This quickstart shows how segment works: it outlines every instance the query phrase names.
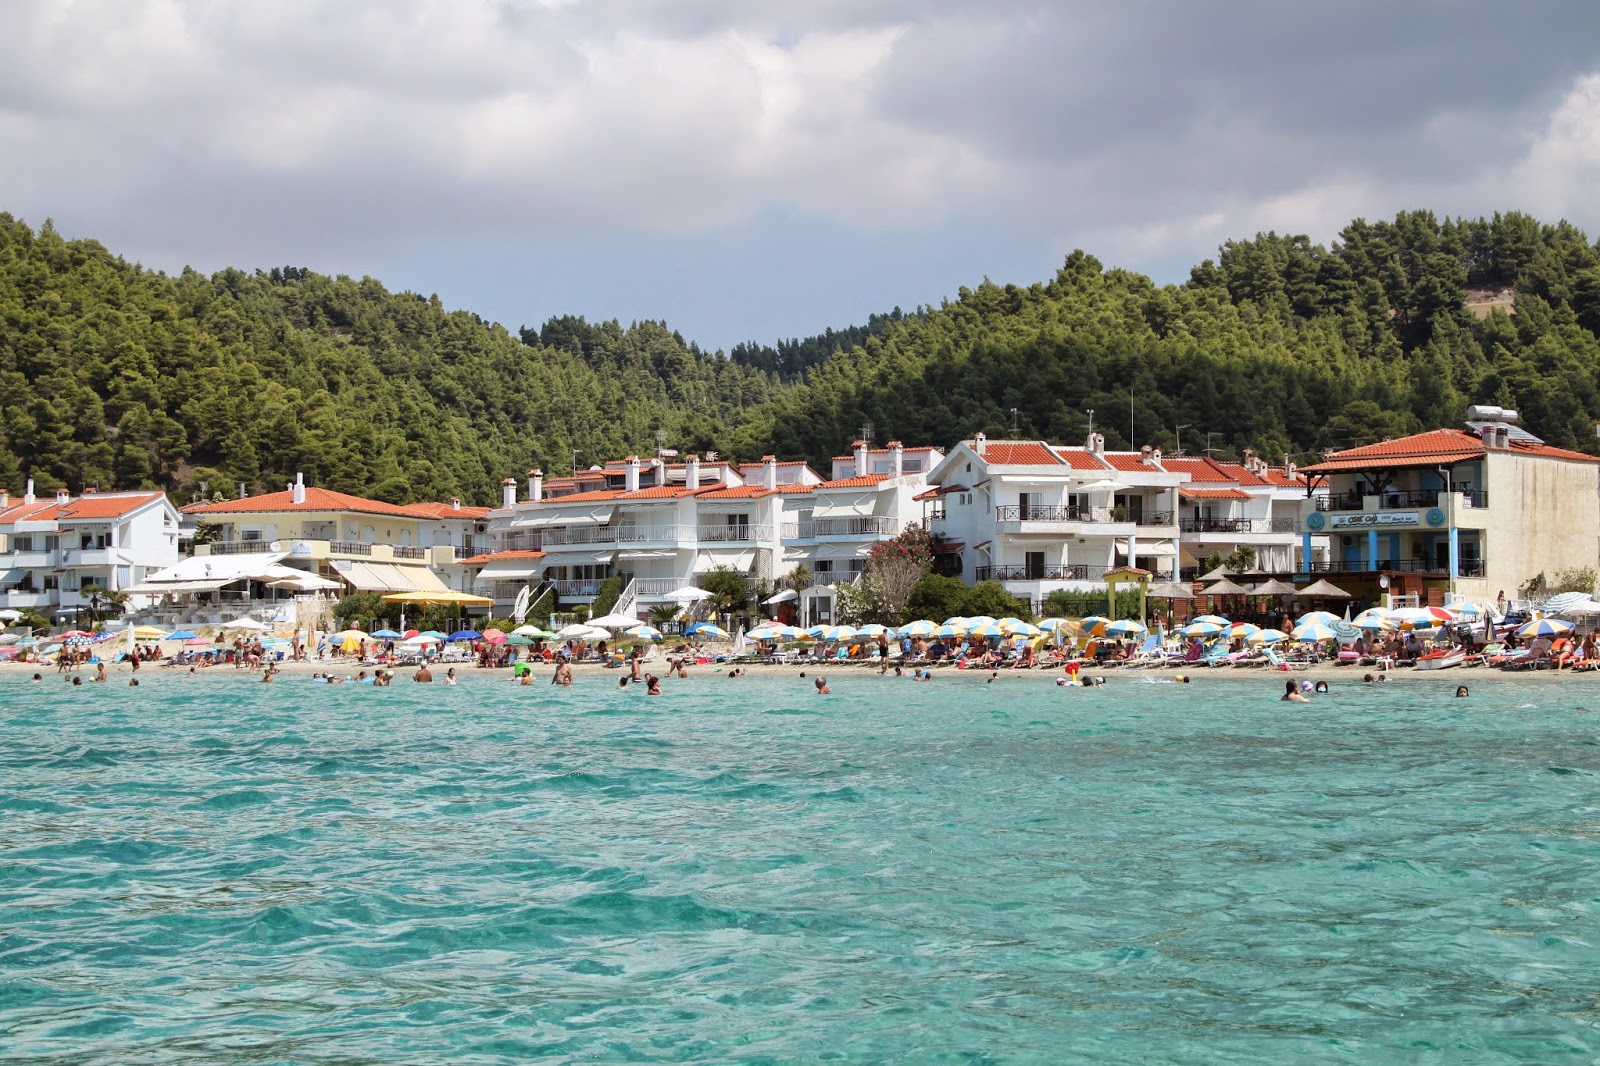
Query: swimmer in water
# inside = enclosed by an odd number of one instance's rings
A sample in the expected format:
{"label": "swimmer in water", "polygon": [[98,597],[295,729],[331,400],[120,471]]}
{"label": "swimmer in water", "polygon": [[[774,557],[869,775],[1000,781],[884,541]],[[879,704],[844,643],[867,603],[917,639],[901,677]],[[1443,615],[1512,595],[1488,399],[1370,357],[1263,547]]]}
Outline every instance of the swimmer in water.
{"label": "swimmer in water", "polygon": [[430,683],[434,680],[431,672],[425,663],[417,669],[413,676],[413,681],[419,683]]}
{"label": "swimmer in water", "polygon": [[1456,688],[1455,695],[1456,698],[1469,698],[1469,688],[1465,685],[1461,685]]}
{"label": "swimmer in water", "polygon": [[627,677],[619,678],[619,688],[623,689],[627,689],[630,679]]}
{"label": "swimmer in water", "polygon": [[1329,686],[1327,680],[1318,680],[1314,687],[1314,691],[1319,694],[1326,694],[1329,690]]}
{"label": "swimmer in water", "polygon": [[1282,701],[1291,702],[1311,702],[1299,691],[1299,687],[1292,679],[1286,682],[1286,689],[1285,693],[1281,698]]}
{"label": "swimmer in water", "polygon": [[574,681],[574,672],[569,662],[563,660],[556,667],[553,675],[551,684],[566,687],[571,687]]}
{"label": "swimmer in water", "polygon": [[42,675],[39,673],[35,673],[32,678],[32,682],[42,682]]}
{"label": "swimmer in water", "polygon": [[129,681],[129,687],[137,687],[141,684],[137,677],[131,677]]}
{"label": "swimmer in water", "polygon": [[645,678],[647,696],[657,696],[661,695],[660,680],[656,675],[651,674],[647,674]]}
{"label": "swimmer in water", "polygon": [[1190,683],[1190,679],[1188,675],[1181,674],[1176,676],[1174,680],[1178,683],[1186,684]]}
{"label": "swimmer in water", "polygon": [[825,695],[830,694],[830,690],[827,685],[825,678],[820,676],[815,679],[814,684],[819,695]]}
{"label": "swimmer in water", "polygon": [[456,668],[452,667],[448,669],[443,684],[453,686],[457,684]]}

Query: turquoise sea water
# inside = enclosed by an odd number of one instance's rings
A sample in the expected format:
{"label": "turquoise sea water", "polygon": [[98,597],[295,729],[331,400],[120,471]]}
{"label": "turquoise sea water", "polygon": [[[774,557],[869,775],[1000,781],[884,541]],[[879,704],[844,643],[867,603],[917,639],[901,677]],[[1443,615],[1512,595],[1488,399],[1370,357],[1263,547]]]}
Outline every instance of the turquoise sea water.
{"label": "turquoise sea water", "polygon": [[[588,676],[571,693],[501,684],[365,687],[151,675],[145,686],[35,684],[0,676],[0,1056],[6,1063],[860,1062],[1590,1062],[1600,1055],[1600,795],[1600,685],[1495,683],[1483,676],[1372,686],[1346,685],[1308,705],[1282,705],[1276,677],[1211,679],[1187,687],[1119,679],[1099,690],[1059,690],[1035,680],[913,682],[835,673],[831,698],[792,678],[729,679],[703,672],[652,700]],[[1459,679],[1474,683],[1471,700],[1446,698]]]}

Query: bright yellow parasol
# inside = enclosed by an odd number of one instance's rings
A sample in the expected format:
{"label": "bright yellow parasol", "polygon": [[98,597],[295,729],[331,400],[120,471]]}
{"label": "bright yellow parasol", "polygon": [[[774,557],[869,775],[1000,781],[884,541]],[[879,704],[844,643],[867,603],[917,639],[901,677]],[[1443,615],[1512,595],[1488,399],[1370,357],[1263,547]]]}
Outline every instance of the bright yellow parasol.
{"label": "bright yellow parasol", "polygon": [[426,605],[447,604],[469,606],[493,606],[494,600],[490,598],[452,590],[436,590],[394,593],[381,598],[386,602]]}

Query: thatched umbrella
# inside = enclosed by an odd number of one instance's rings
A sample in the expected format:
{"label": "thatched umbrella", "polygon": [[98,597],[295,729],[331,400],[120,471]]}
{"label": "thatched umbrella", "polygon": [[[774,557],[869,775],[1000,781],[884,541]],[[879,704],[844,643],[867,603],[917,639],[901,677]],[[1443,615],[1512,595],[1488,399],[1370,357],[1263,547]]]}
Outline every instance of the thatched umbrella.
{"label": "thatched umbrella", "polygon": [[1251,594],[1250,590],[1224,577],[1200,591],[1200,595],[1216,597],[1227,596],[1246,596]]}
{"label": "thatched umbrella", "polygon": [[1325,579],[1321,579],[1299,590],[1298,595],[1308,598],[1342,598],[1347,599],[1351,598],[1351,594],[1339,588]]}
{"label": "thatched umbrella", "polygon": [[1288,597],[1300,594],[1292,585],[1277,579],[1270,579],[1252,587],[1251,594],[1257,596]]}

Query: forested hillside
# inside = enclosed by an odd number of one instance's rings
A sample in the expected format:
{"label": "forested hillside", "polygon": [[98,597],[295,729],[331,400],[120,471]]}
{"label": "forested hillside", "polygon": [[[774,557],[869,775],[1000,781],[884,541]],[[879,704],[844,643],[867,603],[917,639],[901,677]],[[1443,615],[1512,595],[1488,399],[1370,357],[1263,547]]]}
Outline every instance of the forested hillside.
{"label": "forested hillside", "polygon": [[885,438],[945,444],[978,430],[1078,441],[1093,421],[1111,445],[1172,444],[1179,425],[1185,448],[1255,449],[1272,460],[1459,421],[1469,401],[1518,407],[1530,428],[1558,445],[1593,451],[1600,398],[1600,253],[1578,229],[1511,214],[1478,221],[1442,221],[1416,211],[1386,223],[1353,222],[1330,248],[1274,233],[1227,244],[1183,285],[1162,286],[1074,251],[1051,281],[1027,287],[982,284],[937,308],[875,316],[867,325],[722,355],[704,353],[661,323],[597,324],[566,316],[516,334],[418,295],[296,269],[168,276],[123,261],[94,241],[70,241],[0,213],[0,485],[17,492],[28,475],[45,488],[163,486],[185,500],[205,481],[212,492],[276,488],[300,469],[313,484],[395,500],[459,496],[488,504],[501,477],[538,465],[553,473],[626,454],[667,446],[750,460],[768,452],[820,461],[843,450],[866,420]]}

